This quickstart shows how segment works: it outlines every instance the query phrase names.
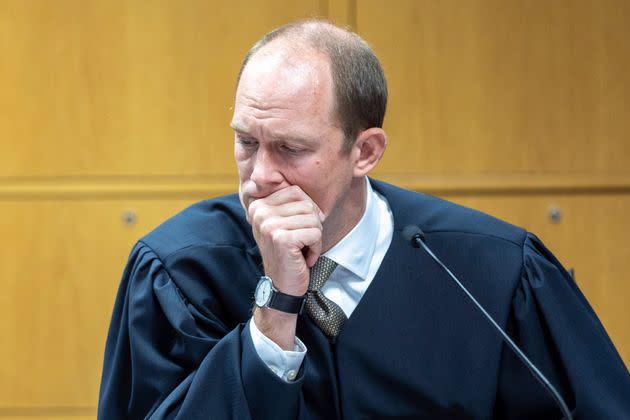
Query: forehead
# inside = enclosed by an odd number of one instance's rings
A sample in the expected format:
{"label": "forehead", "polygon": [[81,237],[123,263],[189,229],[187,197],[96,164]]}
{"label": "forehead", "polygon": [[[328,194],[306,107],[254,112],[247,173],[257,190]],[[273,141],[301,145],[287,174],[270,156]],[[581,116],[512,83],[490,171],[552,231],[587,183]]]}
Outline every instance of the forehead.
{"label": "forehead", "polygon": [[300,48],[275,41],[263,47],[253,55],[243,71],[236,93],[234,123],[240,125],[247,124],[250,118],[261,119],[276,116],[296,119],[307,118],[316,123],[331,123],[333,103],[332,82],[328,57],[308,47]]}

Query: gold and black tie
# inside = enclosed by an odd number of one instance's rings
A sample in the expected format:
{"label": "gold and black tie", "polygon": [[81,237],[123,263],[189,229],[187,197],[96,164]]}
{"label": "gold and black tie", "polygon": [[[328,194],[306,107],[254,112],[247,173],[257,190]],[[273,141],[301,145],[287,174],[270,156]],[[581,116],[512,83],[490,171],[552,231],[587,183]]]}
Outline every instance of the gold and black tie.
{"label": "gold and black tie", "polygon": [[326,257],[322,256],[317,261],[311,270],[309,288],[305,305],[306,310],[309,315],[326,335],[331,338],[337,336],[343,324],[347,319],[346,315],[340,307],[321,293],[320,289],[324,284],[337,266],[337,263]]}

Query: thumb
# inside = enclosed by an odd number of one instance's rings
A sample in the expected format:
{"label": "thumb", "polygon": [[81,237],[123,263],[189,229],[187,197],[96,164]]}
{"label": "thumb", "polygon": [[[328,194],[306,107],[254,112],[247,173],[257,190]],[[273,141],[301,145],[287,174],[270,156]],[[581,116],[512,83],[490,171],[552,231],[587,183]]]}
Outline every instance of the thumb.
{"label": "thumb", "polygon": [[305,259],[306,263],[309,268],[312,268],[321,254],[322,244],[321,242],[318,242],[314,244],[309,246],[306,253]]}

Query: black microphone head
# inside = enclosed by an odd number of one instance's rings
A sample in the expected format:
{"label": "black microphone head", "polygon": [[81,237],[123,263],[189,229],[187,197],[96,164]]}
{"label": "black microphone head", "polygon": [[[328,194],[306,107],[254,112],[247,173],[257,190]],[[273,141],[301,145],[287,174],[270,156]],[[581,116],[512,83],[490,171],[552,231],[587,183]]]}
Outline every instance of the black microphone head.
{"label": "black microphone head", "polygon": [[422,230],[416,225],[408,225],[403,228],[402,232],[405,239],[409,241],[415,247],[420,247],[418,241],[425,241],[425,236]]}

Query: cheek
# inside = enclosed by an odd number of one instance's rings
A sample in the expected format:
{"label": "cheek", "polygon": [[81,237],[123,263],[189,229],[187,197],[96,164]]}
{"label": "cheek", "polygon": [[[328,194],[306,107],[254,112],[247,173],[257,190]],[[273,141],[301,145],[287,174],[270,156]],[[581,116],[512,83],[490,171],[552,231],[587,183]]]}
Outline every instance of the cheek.
{"label": "cheek", "polygon": [[247,159],[235,154],[235,158],[237,169],[239,176],[242,180],[249,178],[252,171],[251,159]]}
{"label": "cheek", "polygon": [[323,161],[315,161],[311,167],[314,170],[304,177],[304,183],[303,188],[314,200],[327,215],[330,212],[339,198],[340,190],[340,186],[337,181],[341,175],[335,165],[328,165]]}

